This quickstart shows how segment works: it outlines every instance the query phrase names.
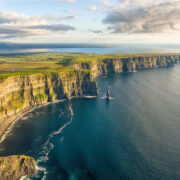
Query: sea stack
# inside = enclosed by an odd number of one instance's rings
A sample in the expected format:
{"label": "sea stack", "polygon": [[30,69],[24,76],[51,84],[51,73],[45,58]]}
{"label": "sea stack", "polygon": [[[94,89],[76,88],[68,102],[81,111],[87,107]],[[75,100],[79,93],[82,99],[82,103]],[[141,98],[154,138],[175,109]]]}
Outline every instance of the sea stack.
{"label": "sea stack", "polygon": [[109,100],[110,100],[110,90],[108,88],[106,95],[106,99]]}

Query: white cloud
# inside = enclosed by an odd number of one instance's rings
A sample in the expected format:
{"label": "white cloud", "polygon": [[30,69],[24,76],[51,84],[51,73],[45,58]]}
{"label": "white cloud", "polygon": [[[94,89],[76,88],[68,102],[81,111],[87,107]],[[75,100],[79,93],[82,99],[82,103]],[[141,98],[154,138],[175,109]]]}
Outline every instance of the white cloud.
{"label": "white cloud", "polygon": [[138,0],[121,0],[119,6],[117,6],[110,10],[103,22],[109,25],[108,29],[111,30],[116,33],[156,33],[171,32],[180,31],[180,0],[150,0],[152,1],[146,0],[142,1]]}
{"label": "white cloud", "polygon": [[5,24],[5,25],[9,24],[18,26],[21,25],[25,26],[32,25],[47,24],[48,22],[48,18],[43,17],[39,16],[30,16],[23,14],[18,13],[10,11],[0,11],[0,24]]}
{"label": "white cloud", "polygon": [[107,6],[111,6],[113,4],[108,0],[101,0],[99,1],[103,4],[101,5]]}
{"label": "white cloud", "polygon": [[100,30],[89,29],[89,31],[94,33],[97,34],[102,34],[103,32],[104,31]]}
{"label": "white cloud", "polygon": [[72,10],[68,10],[67,13],[69,13],[73,16],[72,17],[76,19],[77,18],[79,18],[79,15],[76,11]]}
{"label": "white cloud", "polygon": [[54,32],[64,32],[68,31],[75,30],[75,28],[69,25],[65,25],[60,23],[60,21],[65,20],[73,19],[76,18],[75,16],[71,14],[71,15],[64,17],[51,17],[35,16],[31,16],[10,11],[0,11],[0,36],[7,37],[5,38],[14,37],[32,36],[37,35],[43,35],[50,34]]}
{"label": "white cloud", "polygon": [[177,2],[180,0],[142,0],[144,1],[140,0],[118,0],[120,4],[119,8],[128,8],[132,7],[130,8],[141,7],[146,7],[155,6],[160,4],[169,3]]}
{"label": "white cloud", "polygon": [[89,11],[90,10],[95,12],[99,10],[97,9],[99,9],[97,5],[93,5],[89,7]]}

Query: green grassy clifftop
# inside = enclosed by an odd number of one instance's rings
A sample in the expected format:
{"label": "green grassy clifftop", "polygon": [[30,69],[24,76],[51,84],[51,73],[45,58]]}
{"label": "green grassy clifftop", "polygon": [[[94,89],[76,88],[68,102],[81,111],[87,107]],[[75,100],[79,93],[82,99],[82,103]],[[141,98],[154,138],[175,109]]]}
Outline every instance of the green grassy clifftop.
{"label": "green grassy clifftop", "polygon": [[163,67],[170,67],[177,63],[180,59],[180,55],[146,55],[142,56],[138,55],[140,56],[119,57],[113,58],[108,58],[98,61],[94,61],[86,63],[85,62],[77,64],[76,63],[73,67],[76,69],[82,70],[83,69],[90,70],[91,73],[93,77],[95,77],[104,74],[116,73],[125,72],[133,72],[140,69],[154,68]]}
{"label": "green grassy clifftop", "polygon": [[[92,63],[96,63],[100,66],[104,64],[110,64],[110,62],[120,63],[123,65],[122,70],[125,71],[130,70],[131,66],[134,68],[144,68],[149,67],[166,66],[174,64],[178,59],[179,61],[180,54],[132,54],[130,55],[122,54],[109,55],[93,54],[69,53],[44,53],[40,54],[18,55],[0,56],[0,82],[7,78],[12,76],[21,75],[41,74],[44,73],[70,72],[74,71],[74,67],[78,64],[91,65]],[[111,71],[111,67],[108,66],[107,70]],[[82,69],[88,69],[87,67]]]}

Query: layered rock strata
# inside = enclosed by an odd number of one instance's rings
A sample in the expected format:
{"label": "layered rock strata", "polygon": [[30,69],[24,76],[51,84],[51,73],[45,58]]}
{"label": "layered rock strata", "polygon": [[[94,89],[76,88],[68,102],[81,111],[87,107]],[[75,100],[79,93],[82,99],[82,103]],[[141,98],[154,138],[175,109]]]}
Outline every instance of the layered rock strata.
{"label": "layered rock strata", "polygon": [[97,85],[93,80],[89,71],[74,71],[72,72],[62,73],[36,74],[30,75],[16,76],[8,78],[2,83],[0,85],[0,137],[2,135],[13,121],[18,114],[28,110],[35,106],[43,104],[48,102],[52,102],[57,100],[64,99],[72,97],[77,97],[85,95],[92,95],[97,96]]}
{"label": "layered rock strata", "polygon": [[[180,59],[180,55],[163,56],[150,55],[146,56],[142,56],[123,58],[107,59],[86,63],[81,63],[73,65],[74,71],[70,72],[49,73],[45,73],[29,75],[21,75],[10,77],[6,79],[0,83],[0,138],[4,134],[7,129],[16,119],[16,117],[32,108],[45,103],[52,102],[63,99],[67,99],[73,97],[79,97],[85,95],[91,95],[96,96],[98,93],[97,85],[94,78],[104,74],[108,74],[124,72],[132,72],[144,68],[170,67],[177,63]],[[0,179],[5,180],[11,179],[12,180],[20,179],[22,176],[36,173],[35,162],[33,158],[22,156],[11,156],[7,157],[0,157]]]}

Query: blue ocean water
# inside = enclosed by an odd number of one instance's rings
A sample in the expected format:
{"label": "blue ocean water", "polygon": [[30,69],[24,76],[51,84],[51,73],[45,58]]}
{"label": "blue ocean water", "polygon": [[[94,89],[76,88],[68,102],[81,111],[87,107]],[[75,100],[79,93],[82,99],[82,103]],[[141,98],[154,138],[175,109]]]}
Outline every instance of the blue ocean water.
{"label": "blue ocean water", "polygon": [[126,54],[139,53],[179,53],[180,51],[180,44],[165,44],[167,45],[161,44],[115,44],[64,44],[20,44],[4,43],[0,43],[0,54],[5,54],[32,53],[46,52],[50,53],[52,52],[59,53],[57,52],[83,53],[87,53],[108,54],[115,54],[122,53]]}
{"label": "blue ocean water", "polygon": [[[45,106],[30,113],[19,121],[7,137],[0,145],[0,155],[24,154],[35,157],[38,169],[38,174],[24,179],[37,180],[99,180],[115,180],[119,179],[128,180],[180,180],[180,76],[180,63],[172,68],[164,68],[145,70],[129,73],[124,73],[113,75],[103,76],[97,79],[99,87],[99,97],[92,99],[75,99]],[[110,88],[112,100],[108,101],[104,98],[107,88]]]}

